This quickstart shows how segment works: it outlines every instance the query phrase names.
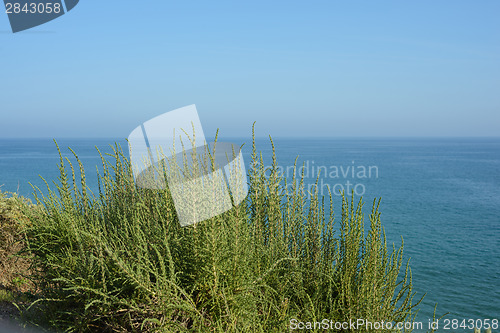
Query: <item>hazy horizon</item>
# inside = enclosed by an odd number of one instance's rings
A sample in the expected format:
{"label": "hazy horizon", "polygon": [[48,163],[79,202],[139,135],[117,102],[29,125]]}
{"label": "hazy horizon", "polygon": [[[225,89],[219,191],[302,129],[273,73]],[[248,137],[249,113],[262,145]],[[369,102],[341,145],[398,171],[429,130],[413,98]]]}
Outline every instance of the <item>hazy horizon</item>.
{"label": "hazy horizon", "polygon": [[[259,135],[254,137],[257,139],[269,139],[269,136],[273,139],[302,139],[306,140],[311,139],[372,139],[376,140],[393,139],[500,139],[500,135],[472,136],[381,136],[314,136],[277,136],[270,134],[271,135]],[[28,136],[18,137],[14,136],[10,137],[4,137],[0,136],[0,140],[35,140],[39,139],[48,140],[87,140],[91,139],[102,140],[108,139],[115,140],[126,140],[128,137],[96,136],[91,136],[87,137],[83,136],[60,136],[56,137],[44,136],[36,136],[32,137]],[[231,136],[219,134],[219,140],[226,138],[248,138],[252,138],[251,134],[249,135],[242,135],[238,136],[232,135]],[[207,136],[206,140],[212,140],[215,136]]]}

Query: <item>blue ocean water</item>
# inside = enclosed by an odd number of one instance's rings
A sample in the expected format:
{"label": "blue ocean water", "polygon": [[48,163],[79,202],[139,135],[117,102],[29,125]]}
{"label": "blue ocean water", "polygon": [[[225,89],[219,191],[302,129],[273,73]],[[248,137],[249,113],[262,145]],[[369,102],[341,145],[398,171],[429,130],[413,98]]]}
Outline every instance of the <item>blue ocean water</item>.
{"label": "blue ocean water", "polygon": [[[449,312],[448,319],[500,319],[500,138],[452,138],[330,139],[305,139],[279,138],[274,140],[278,164],[283,173],[290,178],[293,174],[293,165],[297,156],[297,166],[303,169],[307,185],[315,182],[318,176],[320,193],[334,192],[335,210],[340,217],[338,190],[355,191],[356,197],[363,196],[367,218],[374,198],[382,197],[381,211],[388,242],[399,245],[404,237],[404,255],[410,262],[416,299],[427,293],[417,319],[426,324],[433,315],[434,305],[438,303],[437,316]],[[58,178],[58,154],[53,141],[48,139],[0,139],[0,183],[2,191],[16,192],[31,197],[32,189],[28,182],[43,189],[44,183],[38,175],[50,182]],[[97,190],[96,166],[101,164],[95,145],[105,153],[110,151],[115,139],[60,139],[58,142],[65,156],[71,157],[70,146],[85,164],[87,181],[93,190]],[[271,164],[271,147],[268,139],[257,139],[257,147],[262,153],[267,166]],[[247,138],[230,138],[225,140],[245,145],[243,149],[248,171],[252,141]],[[119,140],[123,147],[127,148],[125,140]]]}

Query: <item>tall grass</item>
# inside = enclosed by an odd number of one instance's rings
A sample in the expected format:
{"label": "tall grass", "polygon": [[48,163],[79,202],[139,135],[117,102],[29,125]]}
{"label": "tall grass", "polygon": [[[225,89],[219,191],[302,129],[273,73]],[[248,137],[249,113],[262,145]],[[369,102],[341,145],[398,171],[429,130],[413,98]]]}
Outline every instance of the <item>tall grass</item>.
{"label": "tall grass", "polygon": [[[361,199],[356,205],[353,198],[342,197],[342,211],[338,219],[334,217],[332,196],[320,197],[315,186],[310,193],[305,193],[304,176],[287,180],[279,173],[273,145],[273,162],[270,169],[265,169],[262,155],[257,152],[254,138],[249,176],[249,194],[243,203],[220,215],[192,226],[180,228],[169,190],[147,190],[136,186],[129,161],[119,146],[115,146],[110,156],[102,156],[102,171],[99,175],[99,192],[94,194],[88,188],[82,163],[75,153],[74,163],[60,154],[60,175],[56,188],[45,195],[37,190],[36,202],[43,210],[29,211],[30,224],[25,225],[28,251],[33,252],[37,286],[42,290],[41,297],[31,307],[42,309],[46,326],[71,332],[144,332],[154,331],[177,332],[288,332],[292,318],[308,323],[326,319],[341,322],[362,318],[373,321],[412,321],[417,302],[413,302],[414,294],[408,265],[401,271],[403,263],[403,246],[387,248],[379,213],[379,201],[375,201],[369,218],[370,227],[365,234]],[[285,193],[286,184],[291,182],[291,192]]]}

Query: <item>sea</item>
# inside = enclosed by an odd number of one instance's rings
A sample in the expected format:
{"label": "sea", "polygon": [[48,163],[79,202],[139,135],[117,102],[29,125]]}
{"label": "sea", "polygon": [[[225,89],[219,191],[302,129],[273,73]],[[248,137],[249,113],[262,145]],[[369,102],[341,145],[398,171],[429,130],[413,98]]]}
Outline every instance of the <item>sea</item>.
{"label": "sea", "polygon": [[[477,326],[500,319],[500,138],[273,138],[278,169],[289,179],[304,173],[306,188],[317,181],[319,194],[332,193],[337,224],[340,217],[340,192],[353,193],[356,200],[363,199],[365,216],[367,221],[374,200],[381,198],[380,212],[389,245],[399,246],[404,239],[404,259],[410,261],[415,300],[425,295],[416,318],[425,331],[436,313],[436,318],[449,313],[438,322],[439,332],[471,332],[457,325],[474,322]],[[51,139],[0,139],[0,189],[34,199],[33,192],[47,193],[47,183],[53,189],[59,175],[59,157],[55,142]],[[98,148],[104,156],[111,153],[116,142],[128,156],[128,146],[126,140],[113,138],[73,139],[61,138],[56,140],[64,156],[74,162],[74,156],[69,147],[76,153],[84,165],[88,186],[97,193],[97,173],[102,169]],[[222,138],[218,140],[241,144],[247,171],[251,165],[252,138]],[[256,138],[257,151],[261,152],[266,166],[271,166],[273,150],[269,138]]]}

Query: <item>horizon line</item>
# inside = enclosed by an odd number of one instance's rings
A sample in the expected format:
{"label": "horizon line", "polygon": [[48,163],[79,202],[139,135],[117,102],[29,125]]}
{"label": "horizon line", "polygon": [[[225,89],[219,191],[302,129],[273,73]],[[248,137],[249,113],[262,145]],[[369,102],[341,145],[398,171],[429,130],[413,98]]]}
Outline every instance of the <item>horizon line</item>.
{"label": "horizon line", "polygon": [[[452,135],[379,135],[341,136],[301,136],[279,135],[256,135],[255,139],[269,139],[269,137],[279,139],[500,139],[500,135],[468,135],[464,136]],[[72,139],[78,140],[87,139],[103,139],[126,140],[127,137],[120,138],[119,136],[57,136],[53,137],[47,136],[29,136],[25,137],[17,136],[8,136],[4,137],[0,136],[0,140],[32,140],[41,139],[45,140]],[[252,138],[252,135],[244,136],[226,135],[228,136],[218,136],[219,141],[221,137],[230,138]]]}

